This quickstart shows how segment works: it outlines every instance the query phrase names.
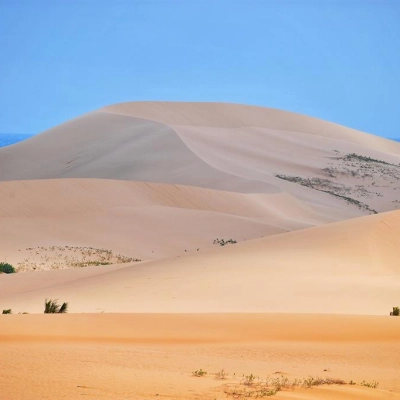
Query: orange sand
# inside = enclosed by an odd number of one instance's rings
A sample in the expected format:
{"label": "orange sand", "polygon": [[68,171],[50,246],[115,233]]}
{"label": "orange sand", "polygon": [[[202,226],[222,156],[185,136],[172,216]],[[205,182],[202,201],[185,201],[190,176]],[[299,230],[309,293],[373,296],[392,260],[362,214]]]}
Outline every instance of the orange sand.
{"label": "orange sand", "polygon": [[[121,399],[150,399],[154,398],[195,399],[225,399],[227,388],[243,389],[242,376],[252,374],[265,378],[283,375],[288,378],[329,377],[358,382],[380,382],[377,390],[358,385],[326,386],[309,389],[298,389],[279,392],[275,398],[296,399],[375,399],[400,398],[398,377],[399,353],[396,346],[400,338],[399,320],[390,317],[274,314],[69,314],[63,315],[21,315],[1,316],[0,352],[1,368],[1,399],[34,399],[55,398],[76,399],[86,395],[96,398]],[[201,368],[209,373],[199,379],[192,376],[192,372]],[[213,375],[223,368],[227,373],[227,379],[219,380]]]}

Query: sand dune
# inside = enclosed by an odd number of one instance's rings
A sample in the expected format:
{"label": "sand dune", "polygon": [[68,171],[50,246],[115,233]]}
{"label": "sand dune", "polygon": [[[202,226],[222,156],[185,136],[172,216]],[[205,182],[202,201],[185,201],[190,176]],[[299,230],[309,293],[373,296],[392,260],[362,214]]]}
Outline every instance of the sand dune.
{"label": "sand dune", "polygon": [[[344,219],[350,211],[355,216],[361,215],[359,208],[326,191],[367,203],[375,211],[388,211],[394,209],[398,184],[400,153],[400,144],[323,121],[273,109],[218,103],[143,103],[121,104],[90,113],[61,125],[19,144],[0,149],[0,180],[52,179],[57,178],[93,178],[134,180],[185,185],[247,193],[266,193],[289,192],[311,206],[344,210]],[[313,179],[313,185],[300,185],[289,180],[279,179],[277,175]],[[392,164],[368,162],[362,159],[343,161],[348,152]],[[365,190],[355,189],[356,185],[363,186]],[[368,207],[360,211],[368,214]]]}
{"label": "sand dune", "polygon": [[184,256],[137,264],[128,264],[123,268],[110,266],[80,280],[81,269],[75,271],[75,280],[62,283],[62,271],[41,272],[41,280],[31,280],[30,274],[16,274],[0,281],[0,293],[4,290],[5,296],[0,298],[0,308],[12,308],[16,311],[40,312],[44,297],[55,297],[70,302],[73,312],[190,312],[269,312],[371,314],[387,315],[391,309],[398,301],[400,271],[397,260],[400,232],[400,212],[374,215],[249,241],[216,249],[200,251]]}
{"label": "sand dune", "polygon": [[[136,102],[113,105],[87,114],[15,145],[0,149],[0,257],[26,273],[0,274],[0,309],[42,314],[45,297],[69,302],[69,315],[0,315],[0,399],[80,398],[201,399],[241,398],[259,386],[243,384],[247,376],[301,378],[321,376],[355,381],[357,385],[330,385],[279,391],[276,399],[399,399],[398,367],[400,363],[398,318],[387,316],[393,306],[399,305],[400,273],[398,258],[400,231],[399,191],[400,183],[400,144],[324,121],[274,109],[219,103]],[[215,245],[216,239],[236,239],[238,244]],[[204,378],[193,377],[192,372],[201,368],[209,372]],[[228,372],[225,380],[215,379],[222,368]],[[379,389],[368,388],[378,381]]]}
{"label": "sand dune", "polygon": [[276,188],[261,182],[253,182],[216,170],[204,162],[189,150],[172,128],[157,122],[99,112],[85,115],[18,144],[0,149],[0,180],[48,179],[53,178],[93,178],[135,180],[163,183],[180,184],[212,188],[249,192],[261,192],[265,193],[276,192]]}
{"label": "sand dune", "polygon": [[103,108],[99,111],[115,114],[129,116],[157,121],[167,125],[179,125],[201,127],[232,128],[259,127],[290,132],[309,133],[314,135],[323,136],[360,144],[381,150],[398,153],[400,145],[394,146],[387,140],[377,136],[370,135],[336,124],[299,114],[271,108],[224,103],[212,103],[206,102],[202,103],[180,102],[130,102],[111,105]]}
{"label": "sand dune", "polygon": [[[94,247],[106,249],[143,260],[158,259],[209,247],[217,236],[241,241],[394,209],[400,206],[397,197],[400,175],[400,148],[399,144],[326,122],[273,109],[216,103],[178,103],[142,102],[111,106],[75,119],[16,145],[0,149],[0,194],[2,223],[0,229],[0,241],[5,249],[3,257],[16,264],[31,258],[25,249],[56,246]],[[48,267],[48,260],[35,260],[30,263],[40,270]]]}
{"label": "sand dune", "polygon": [[55,265],[60,266],[58,252],[48,248],[66,246],[103,248],[128,256],[144,260],[157,259],[216,246],[212,242],[217,238],[233,238],[238,241],[320,225],[340,218],[344,212],[332,212],[328,215],[321,210],[317,212],[288,193],[260,194],[246,194],[205,189],[196,187],[115,180],[75,179],[6,181],[0,183],[1,220],[0,241],[3,246],[3,257],[18,267],[30,263],[30,269],[43,270]]}
{"label": "sand dune", "polygon": [[221,213],[245,217],[264,218],[268,217],[272,219],[285,216],[289,220],[304,216],[309,218],[310,223],[319,223],[318,218],[322,219],[321,223],[325,223],[326,216],[317,216],[310,207],[304,205],[294,197],[284,193],[262,194],[246,194],[206,189],[196,187],[145,182],[91,179],[60,179],[56,180],[9,181],[1,182],[1,217],[20,217],[69,216],[73,214],[83,214],[88,211],[94,212],[112,208],[155,206],[160,206]]}

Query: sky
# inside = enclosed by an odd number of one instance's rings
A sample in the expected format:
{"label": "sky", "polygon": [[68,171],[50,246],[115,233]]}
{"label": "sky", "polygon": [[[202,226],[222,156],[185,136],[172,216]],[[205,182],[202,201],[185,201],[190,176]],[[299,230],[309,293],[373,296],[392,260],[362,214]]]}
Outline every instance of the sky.
{"label": "sky", "polygon": [[197,101],[219,101],[272,107],[317,117],[385,137],[400,137],[400,0],[196,0],[0,0],[0,133],[38,133],[90,111],[113,103],[146,100]]}

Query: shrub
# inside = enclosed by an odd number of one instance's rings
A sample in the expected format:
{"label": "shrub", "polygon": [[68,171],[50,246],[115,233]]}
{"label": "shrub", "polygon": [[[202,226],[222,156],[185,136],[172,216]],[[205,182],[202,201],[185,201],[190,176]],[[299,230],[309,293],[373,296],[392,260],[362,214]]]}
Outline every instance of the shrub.
{"label": "shrub", "polygon": [[12,314],[12,310],[10,309],[4,309],[2,312],[2,314]]}
{"label": "shrub", "polygon": [[370,388],[374,388],[374,389],[378,387],[379,383],[380,382],[375,381],[369,382],[363,381],[359,384],[362,386],[365,386]]}
{"label": "shrub", "polygon": [[237,241],[232,239],[225,240],[223,239],[218,239],[218,238],[213,241],[213,244],[219,244],[220,246],[224,246],[228,244],[233,244],[237,243]]}
{"label": "shrub", "polygon": [[16,273],[16,271],[14,267],[11,264],[3,262],[0,262],[0,273],[4,273],[8,274],[12,273]]}
{"label": "shrub", "polygon": [[393,310],[392,315],[395,316],[399,316],[400,314],[400,308],[398,307],[393,307]]}
{"label": "shrub", "polygon": [[252,374],[248,375],[247,375],[244,377],[243,384],[249,386],[253,385],[255,382],[256,376]]}
{"label": "shrub", "polygon": [[207,372],[201,369],[197,370],[193,372],[192,373],[193,376],[198,377],[202,377],[207,374]]}
{"label": "shrub", "polygon": [[220,371],[215,374],[216,379],[218,379],[223,380],[227,378],[228,374],[226,373],[224,369],[221,369]]}
{"label": "shrub", "polygon": [[65,302],[60,306],[57,299],[55,300],[49,299],[48,301],[46,298],[45,303],[45,308],[44,313],[67,313],[68,305],[69,304]]}

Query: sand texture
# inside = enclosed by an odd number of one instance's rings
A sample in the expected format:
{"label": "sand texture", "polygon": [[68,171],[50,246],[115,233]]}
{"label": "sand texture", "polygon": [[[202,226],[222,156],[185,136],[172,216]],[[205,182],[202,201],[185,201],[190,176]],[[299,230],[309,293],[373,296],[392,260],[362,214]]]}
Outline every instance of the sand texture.
{"label": "sand texture", "polygon": [[[1,376],[0,397],[16,399],[43,399],[48,398],[77,399],[83,396],[112,399],[222,399],[237,398],[232,393],[256,391],[261,380],[316,378],[351,381],[357,385],[325,385],[311,387],[284,388],[275,395],[279,399],[399,399],[398,366],[400,362],[400,354],[395,349],[400,338],[399,321],[391,317],[275,314],[247,314],[108,314],[22,315],[2,316],[2,329],[0,335]],[[257,376],[252,385],[244,385],[246,376]],[[192,375],[201,369],[208,373],[200,378]],[[365,387],[361,383],[370,384],[379,381],[378,388]]]}
{"label": "sand texture", "polygon": [[[18,274],[0,274],[0,310],[11,309],[14,315],[0,315],[0,399],[76,399],[85,396],[98,399],[238,399],[264,397],[280,383],[286,382],[274,397],[285,399],[400,399],[400,386],[398,382],[400,318],[388,317],[393,306],[400,305],[400,209],[400,144],[388,140],[314,118],[268,108],[218,103],[135,102],[110,106],[89,113],[12,146],[0,148],[0,259],[16,266]],[[68,315],[43,315],[45,298],[69,302]],[[307,388],[306,381],[297,381],[311,376],[325,383]],[[204,377],[192,376],[201,369],[208,372]]]}

